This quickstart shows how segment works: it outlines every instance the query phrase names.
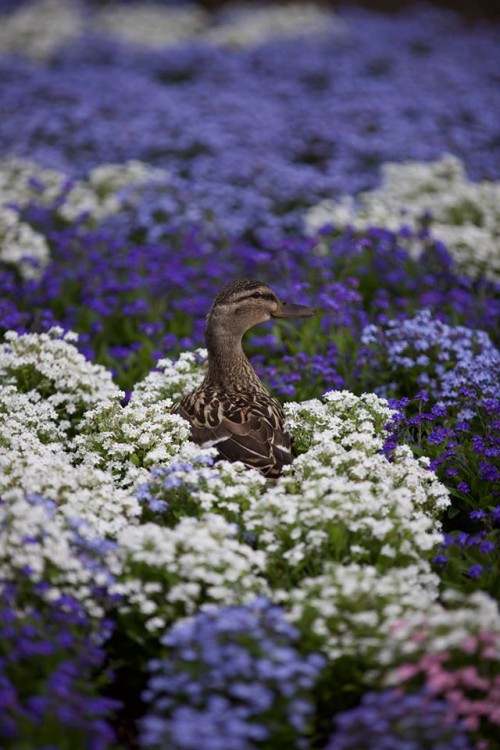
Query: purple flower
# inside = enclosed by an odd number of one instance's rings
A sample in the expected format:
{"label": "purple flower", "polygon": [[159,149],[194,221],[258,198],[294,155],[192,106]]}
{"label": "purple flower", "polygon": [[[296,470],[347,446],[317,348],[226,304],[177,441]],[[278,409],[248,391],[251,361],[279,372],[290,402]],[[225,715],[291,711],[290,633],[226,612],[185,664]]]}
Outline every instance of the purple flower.
{"label": "purple flower", "polygon": [[475,579],[479,578],[482,575],[484,568],[482,565],[478,564],[474,564],[469,567],[467,574],[470,578]]}
{"label": "purple flower", "polygon": [[495,546],[494,542],[488,540],[484,540],[479,543],[478,548],[481,553],[486,555],[491,554],[495,551]]}
{"label": "purple flower", "polygon": [[482,479],[487,481],[496,482],[500,477],[500,473],[497,467],[487,462],[481,462],[480,467],[480,472]]}
{"label": "purple flower", "polygon": [[[56,747],[69,741],[76,746],[84,745],[99,750],[105,750],[115,741],[109,720],[117,707],[117,702],[98,694],[93,678],[96,671],[103,670],[106,656],[103,650],[96,646],[96,636],[80,604],[68,596],[47,603],[34,599],[32,604],[28,604],[29,581],[20,581],[19,587],[4,584],[0,609],[0,703],[2,707],[2,720],[0,724],[0,740],[8,746],[13,742],[17,746],[29,746],[34,735],[43,725],[46,739],[50,738]],[[108,634],[107,625],[103,623],[103,640]]]}
{"label": "purple flower", "polygon": [[162,513],[168,509],[168,505],[164,500],[153,498],[148,502],[148,506],[151,511],[155,513]]}
{"label": "purple flower", "polygon": [[442,567],[446,565],[448,561],[448,557],[446,555],[442,554],[438,554],[433,558],[433,562],[439,567]]}

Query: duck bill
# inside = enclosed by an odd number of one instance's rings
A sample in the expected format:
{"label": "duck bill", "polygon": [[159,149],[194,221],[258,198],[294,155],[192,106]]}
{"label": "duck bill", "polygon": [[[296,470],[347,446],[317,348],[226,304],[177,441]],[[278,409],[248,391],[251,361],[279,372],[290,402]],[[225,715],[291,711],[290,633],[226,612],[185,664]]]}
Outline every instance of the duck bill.
{"label": "duck bill", "polygon": [[311,307],[290,303],[285,301],[279,300],[279,307],[272,313],[272,317],[279,318],[311,317],[316,314],[316,309]]}

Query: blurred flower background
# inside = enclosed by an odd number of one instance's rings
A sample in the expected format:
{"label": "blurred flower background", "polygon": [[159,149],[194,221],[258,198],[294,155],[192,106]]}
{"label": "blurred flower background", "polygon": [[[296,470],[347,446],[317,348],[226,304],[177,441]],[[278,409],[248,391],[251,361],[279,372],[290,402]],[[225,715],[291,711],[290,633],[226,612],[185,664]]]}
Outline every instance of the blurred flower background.
{"label": "blurred flower background", "polygon": [[[367,748],[377,736],[377,748],[496,750],[500,725],[500,497],[499,283],[500,279],[500,20],[493,4],[376,4],[59,0],[3,0],[0,9],[0,567],[2,642],[0,649],[0,744],[7,749],[126,750],[140,748],[266,750]],[[321,314],[295,325],[268,323],[250,333],[245,346],[261,378],[284,403],[298,457],[276,483],[191,444],[186,422],[169,412],[173,403],[202,380],[205,366],[204,317],[219,287],[243,275],[261,278],[287,298],[319,307]]]}

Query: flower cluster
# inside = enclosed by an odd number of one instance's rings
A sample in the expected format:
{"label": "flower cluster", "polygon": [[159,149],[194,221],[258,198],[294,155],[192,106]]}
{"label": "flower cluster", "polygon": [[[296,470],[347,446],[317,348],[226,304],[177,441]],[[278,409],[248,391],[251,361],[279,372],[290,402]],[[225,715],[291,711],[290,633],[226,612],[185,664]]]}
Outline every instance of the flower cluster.
{"label": "flower cluster", "polygon": [[269,576],[276,575],[277,583],[282,576],[320,572],[323,560],[376,562],[382,568],[412,563],[426,566],[425,558],[441,538],[436,520],[449,503],[447,492],[426,467],[425,462],[416,461],[407,450],[401,449],[390,463],[380,452],[385,436],[384,428],[391,412],[386,403],[369,394],[358,398],[347,392],[326,393],[322,404],[319,400],[286,405],[289,428],[300,450],[307,448],[294,462],[292,471],[284,474],[275,485],[257,497],[243,514],[243,524],[269,556]]}
{"label": "flower cluster", "polygon": [[14,580],[22,574],[29,575],[30,579],[41,587],[41,598],[46,598],[50,601],[59,595],[70,595],[83,606],[86,612],[97,621],[103,616],[113,599],[116,545],[97,534],[95,527],[83,519],[68,514],[68,509],[58,510],[56,503],[37,494],[23,495],[18,491],[2,492],[0,504],[0,536],[1,540],[0,571],[2,580]]}
{"label": "flower cluster", "polygon": [[[429,164],[419,162],[389,163],[382,167],[382,185],[374,190],[360,193],[356,198],[345,196],[336,201],[325,201],[309,210],[306,220],[309,231],[314,232],[326,225],[333,225],[337,230],[350,225],[359,231],[373,225],[397,231],[403,225],[414,231],[429,226],[433,237],[444,243],[462,270],[472,275],[485,274],[500,281],[500,182],[471,182],[467,178],[464,164],[457,158],[449,154]],[[411,252],[418,252],[418,246],[410,234],[408,245]]]}
{"label": "flower cluster", "polygon": [[[37,164],[26,159],[11,156],[0,160],[0,203],[6,207],[2,210],[7,212],[10,205],[20,210],[33,203],[52,209],[58,217],[68,222],[83,218],[97,222],[110,215],[117,213],[121,209],[137,200],[137,192],[146,184],[164,185],[169,180],[166,170],[156,169],[137,160],[130,160],[122,164],[102,164],[90,170],[85,180],[73,180],[67,175],[54,169],[40,168]],[[48,247],[46,254],[40,261],[47,262]],[[29,225],[23,225],[25,233],[30,230]],[[38,248],[34,242],[33,254]],[[5,245],[11,244],[6,237]]]}
{"label": "flower cluster", "polygon": [[[442,591],[439,604],[429,607],[424,617],[404,617],[394,622],[387,645],[389,659],[387,663],[410,661],[415,662],[425,654],[461,649],[464,642],[469,636],[478,636],[479,632],[486,631],[495,634],[494,639],[498,638],[499,626],[497,602],[482,591],[467,595],[451,588]],[[495,670],[499,654],[490,650],[476,656],[476,664],[483,659],[481,667],[488,671],[492,668],[491,659]]]}
{"label": "flower cluster", "polygon": [[371,745],[381,750],[402,750],[406,748],[414,750],[429,750],[440,747],[452,750],[472,750],[473,746],[462,725],[455,723],[455,716],[446,701],[434,699],[431,695],[425,692],[406,694],[401,690],[389,690],[379,693],[371,692],[364,695],[360,707],[338,714],[335,718],[336,730],[327,746],[327,750],[363,750]]}
{"label": "flower cluster", "polygon": [[313,710],[312,689],[324,662],[317,654],[302,656],[296,648],[299,632],[287,623],[282,610],[262,596],[243,606],[217,607],[200,613],[190,620],[173,626],[161,639],[164,657],[151,662],[148,687],[143,697],[150,707],[146,718],[142,723],[142,747],[171,746],[194,750],[203,745],[215,748],[243,747],[247,748],[278,747],[307,748],[305,736],[310,727]]}
{"label": "flower cluster", "polygon": [[[347,658],[365,671],[365,678],[372,684],[377,684],[392,666],[407,660],[415,662],[426,653],[433,653],[457,648],[468,635],[474,635],[483,630],[498,634],[500,629],[496,602],[480,591],[468,596],[447,590],[440,596],[438,576],[413,565],[400,570],[395,566],[381,575],[374,566],[355,564],[342,564],[326,562],[320,575],[304,579],[294,590],[276,592],[274,597],[289,608],[291,622],[301,630],[311,646],[325,654],[331,663],[335,664]],[[482,656],[484,670],[491,670],[491,653]]]}
{"label": "flower cluster", "polygon": [[171,400],[166,400],[146,406],[136,400],[123,407],[117,402],[104,402],[86,413],[79,426],[79,433],[72,442],[78,460],[111,473],[118,484],[125,488],[134,486],[148,477],[149,471],[153,466],[164,465],[169,458],[177,454],[182,444],[188,439],[190,432],[188,424],[178,416],[170,414]]}
{"label": "flower cluster", "polygon": [[23,279],[32,279],[40,277],[49,259],[49,248],[44,236],[33,230],[30,225],[20,219],[18,213],[13,209],[0,205],[0,262],[16,268]]}
{"label": "flower cluster", "polygon": [[[102,682],[106,676],[102,670],[106,653],[92,638],[90,625],[78,602],[70,596],[55,597],[49,605],[26,603],[27,591],[31,586],[31,581],[26,586],[26,576],[20,576],[16,584],[3,584],[0,608],[0,700],[2,719],[0,726],[0,740],[2,747],[39,746],[41,736],[49,738],[54,747],[70,747],[81,750],[91,747],[95,750],[105,750],[113,744],[115,737],[109,721],[117,705],[113,700],[99,696],[98,686],[92,679],[97,669],[102,671]],[[106,637],[106,628],[101,624],[101,637]]]}
{"label": "flower cluster", "polygon": [[[244,527],[246,520],[245,511],[250,507],[254,507],[256,500],[266,489],[266,479],[258,472],[247,468],[240,462],[230,463],[222,460],[214,464],[217,449],[202,449],[188,442],[183,445],[173,460],[165,466],[157,466],[151,470],[148,481],[138,488],[137,496],[154,516],[155,522],[172,526],[181,518],[187,515],[197,517],[207,512],[215,512],[221,514],[229,521]],[[253,536],[244,533],[245,541]]]}
{"label": "flower cluster", "polygon": [[183,517],[173,529],[163,527],[151,522],[124,529],[118,536],[121,565],[120,583],[113,589],[124,598],[120,610],[125,620],[125,627],[132,637],[144,639],[144,629],[156,634],[177,619],[195,613],[201,606],[213,603],[227,604],[245,602],[257,593],[268,593],[268,586],[263,576],[264,554],[237,540],[235,527],[217,514],[206,514],[199,519]]}
{"label": "flower cluster", "polygon": [[20,52],[35,59],[44,59],[50,56],[56,48],[65,43],[72,41],[83,33],[84,27],[83,21],[75,11],[75,6],[62,0],[37,0],[19,8],[2,20],[0,32],[0,53],[5,54]]}
{"label": "flower cluster", "polygon": [[446,701],[456,717],[460,719],[470,732],[477,732],[481,727],[483,736],[494,738],[497,734],[500,721],[500,633],[480,630],[475,634],[469,634],[452,649],[425,654],[417,661],[400,665],[391,679],[399,682],[406,690],[408,684],[423,684],[428,694]]}
{"label": "flower cluster", "polygon": [[14,332],[10,332],[5,335],[5,343],[0,344],[0,379],[5,386],[14,385],[18,391],[27,393],[35,391],[54,407],[62,423],[68,428],[78,420],[86,409],[101,402],[119,398],[122,394],[113,381],[109,372],[102,367],[86,360],[73,345],[78,337],[72,332],[65,333],[62,329],[56,327],[43,334],[28,334],[19,336]]}
{"label": "flower cluster", "polygon": [[[431,459],[429,466],[450,489],[453,494],[453,513],[462,517],[467,526],[481,518],[481,513],[488,513],[498,502],[498,470],[496,463],[499,454],[500,404],[499,399],[485,399],[482,403],[474,391],[469,392],[465,389],[458,403],[468,415],[473,414],[472,420],[457,417],[457,406],[431,405],[428,391],[419,391],[413,399],[405,398],[392,403],[400,409],[393,417],[390,425],[392,432],[383,449],[389,456],[398,445],[408,444],[417,455],[425,454]],[[493,524],[497,521],[493,514],[490,519]]]}
{"label": "flower cluster", "polygon": [[267,576],[279,583],[283,577],[311,574],[323,559],[377,561],[381,566],[412,563],[426,565],[425,559],[441,537],[436,520],[449,503],[448,494],[422,461],[414,460],[408,450],[399,449],[390,463],[380,451],[386,436],[384,427],[392,413],[386,402],[368,394],[360,398],[348,392],[329,392],[325,399],[286,405],[288,427],[299,450],[304,451],[295,461],[292,469],[270,487],[257,472],[245,470],[242,465],[219,462],[211,467],[210,453],[186,445],[172,464],[154,471],[151,481],[141,488],[139,498],[147,502],[149,509],[158,511],[155,521],[172,524],[186,513],[199,516],[203,512],[218,512],[241,526],[244,540],[250,539],[267,555]]}
{"label": "flower cluster", "polygon": [[154,48],[161,48],[168,45],[177,44],[188,38],[201,34],[209,22],[209,17],[203,9],[193,4],[166,7],[150,1],[140,3],[136,2],[127,5],[104,7],[93,20],[100,32],[118,37],[122,41]]}
{"label": "flower cluster", "polygon": [[386,426],[393,414],[388,402],[371,393],[366,393],[359,397],[348,391],[329,391],[324,396],[324,403],[319,398],[300,403],[294,402],[287,403],[284,407],[288,426],[295,438],[297,452],[303,452],[312,447],[320,448],[325,445],[326,439],[335,441],[348,450],[355,448],[361,449],[368,453],[377,453],[383,446]]}
{"label": "flower cluster", "polygon": [[480,584],[481,589],[489,592],[492,596],[496,596],[500,559],[500,506],[496,505],[491,512],[478,509],[469,512],[469,518],[475,525],[475,529],[470,532],[456,530],[446,534],[442,543],[436,550],[434,561],[436,568],[439,572],[443,582],[458,585],[465,590],[472,590]]}
{"label": "flower cluster", "polygon": [[[429,310],[421,310],[411,319],[400,321],[389,321],[383,326],[370,325],[362,333],[362,342],[368,349],[371,362],[374,355],[395,380],[405,384],[409,381],[413,386],[413,392],[425,389],[433,394],[433,399],[438,402],[455,405],[464,401],[463,396],[472,395],[472,402],[500,397],[500,385],[498,379],[498,372],[500,365],[500,353],[486,333],[461,326],[451,326],[433,317]],[[470,417],[475,412],[462,409],[462,417]],[[407,393],[412,393],[412,388],[407,385]]]}
{"label": "flower cluster", "polygon": [[193,390],[200,385],[205,374],[204,370],[207,360],[207,349],[198,349],[193,352],[189,351],[182,352],[176,361],[163,358],[158,361],[154,370],[134,386],[131,397],[132,402],[137,401],[146,406],[170,399],[177,402],[183,394]]}
{"label": "flower cluster", "polygon": [[232,46],[255,45],[281,37],[306,38],[312,35],[318,38],[344,37],[348,38],[348,29],[341,19],[324,8],[303,2],[293,2],[284,7],[270,3],[256,8],[243,4],[238,4],[220,13],[217,24],[206,32],[205,37],[210,43],[227,44]]}
{"label": "flower cluster", "polygon": [[426,618],[429,611],[439,610],[448,629],[453,630],[454,622],[437,603],[439,577],[429,572],[423,572],[420,566],[394,567],[380,574],[375,566],[355,563],[346,564],[326,562],[321,574],[301,581],[299,585],[287,591],[275,592],[275,598],[288,608],[290,621],[303,632],[310,645],[326,655],[330,663],[335,663],[347,657],[363,669],[371,669],[371,682],[379,679],[385,667],[395,661],[392,630],[403,616],[413,622],[420,622]]}
{"label": "flower cluster", "polygon": [[116,38],[122,42],[158,50],[191,39],[218,45],[242,46],[256,45],[275,37],[346,36],[347,30],[344,23],[330,12],[302,2],[291,3],[287,10],[275,5],[253,8],[240,5],[212,16],[194,3],[163,5],[152,2],[136,2],[96,9],[82,3],[68,3],[63,0],[33,0],[8,16],[0,34],[0,53],[17,52],[37,60],[51,59],[59,48],[81,36],[90,29],[96,33]]}

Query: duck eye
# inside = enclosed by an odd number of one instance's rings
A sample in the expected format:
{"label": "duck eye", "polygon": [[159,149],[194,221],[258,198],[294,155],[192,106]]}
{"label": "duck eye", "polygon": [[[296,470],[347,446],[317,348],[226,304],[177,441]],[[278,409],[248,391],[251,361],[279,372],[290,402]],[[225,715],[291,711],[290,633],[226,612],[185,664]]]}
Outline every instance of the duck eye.
{"label": "duck eye", "polygon": [[254,298],[261,298],[262,296],[263,295],[259,292],[254,292],[251,296]]}

